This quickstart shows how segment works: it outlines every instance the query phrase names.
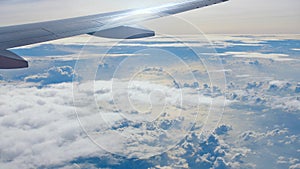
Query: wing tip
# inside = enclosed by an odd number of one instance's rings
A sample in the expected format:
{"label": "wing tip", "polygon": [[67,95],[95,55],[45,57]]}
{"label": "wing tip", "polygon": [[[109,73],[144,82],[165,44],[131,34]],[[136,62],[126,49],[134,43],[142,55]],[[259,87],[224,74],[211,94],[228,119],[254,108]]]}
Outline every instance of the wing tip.
{"label": "wing tip", "polygon": [[1,51],[0,52],[0,69],[15,69],[28,68],[28,61],[27,61],[23,58],[7,50],[3,50]]}

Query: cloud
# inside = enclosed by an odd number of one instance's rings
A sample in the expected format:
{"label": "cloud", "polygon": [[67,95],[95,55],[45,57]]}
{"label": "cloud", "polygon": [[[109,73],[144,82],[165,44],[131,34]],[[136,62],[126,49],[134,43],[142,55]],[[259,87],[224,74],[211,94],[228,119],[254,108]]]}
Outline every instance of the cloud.
{"label": "cloud", "polygon": [[[264,77],[256,78],[257,74],[238,65],[238,69],[233,66],[226,72],[229,76],[238,70],[243,72],[242,78],[234,79],[228,78],[228,98],[229,107],[227,107],[222,120],[222,124],[212,128],[213,134],[203,134],[201,130],[207,115],[205,111],[201,112],[194,127],[173,149],[149,159],[130,159],[109,154],[92,143],[82,130],[77,120],[73,105],[71,77],[76,73],[71,67],[65,66],[53,67],[43,73],[33,76],[25,77],[23,82],[13,83],[1,81],[0,89],[0,166],[4,168],[113,168],[122,167],[127,169],[130,165],[148,168],[200,168],[258,168],[267,161],[269,165],[295,168],[299,167],[298,150],[290,147],[299,147],[299,135],[297,129],[297,123],[300,101],[297,91],[299,85],[297,80],[280,80]],[[124,91],[114,89],[115,95],[111,93],[112,81],[95,81],[94,86],[80,84],[83,90],[79,96],[76,108],[84,112],[80,118],[86,125],[88,130],[104,137],[97,141],[106,143],[107,147],[115,147],[115,150],[124,148],[122,154],[137,155],[157,152],[161,148],[168,149],[169,145],[163,146],[156,144],[159,139],[163,140],[172,134],[166,132],[174,124],[179,128],[195,117],[196,108],[192,106],[200,102],[200,110],[207,110],[212,100],[220,100],[217,105],[223,105],[221,97],[222,93],[217,86],[212,87],[207,82],[196,84],[190,81],[183,84],[181,89],[187,101],[185,106],[178,106],[177,102],[180,97],[179,89],[172,85],[165,85],[140,81],[135,81]],[[117,141],[121,141],[111,133],[116,132],[136,136],[126,148]],[[164,113],[150,114],[151,106],[155,107],[168,103],[168,109]],[[176,111],[181,109],[187,112],[176,118]],[[275,68],[274,73],[278,79],[283,79]],[[257,58],[260,67],[266,66],[264,62]],[[89,99],[98,103],[96,107],[91,106]],[[125,102],[121,99],[127,99],[128,93],[132,102]],[[157,122],[152,122],[153,117],[158,117]],[[104,122],[100,120],[99,114],[103,115]],[[151,93],[159,99],[150,98]],[[261,42],[253,42],[254,46]],[[195,97],[195,93],[199,94],[199,98]],[[227,63],[231,65],[230,57]],[[129,119],[123,119],[123,114]],[[160,89],[153,93],[153,89]],[[134,140],[139,140],[142,145]],[[177,132],[178,136],[183,132]],[[267,155],[271,152],[273,156]],[[120,87],[125,85],[116,85]],[[271,158],[273,162],[269,162]]]}
{"label": "cloud", "polygon": [[[34,86],[22,85],[21,83],[17,85],[9,84],[5,86],[1,86],[1,90],[6,91],[0,93],[0,98],[5,98],[5,100],[1,99],[0,110],[0,120],[1,140],[0,144],[1,156],[0,165],[4,168],[37,168],[41,166],[46,166],[71,160],[76,157],[81,156],[86,156],[90,154],[101,153],[101,151],[93,144],[89,140],[81,129],[77,121],[72,104],[72,85],[67,83],[63,84],[54,85],[48,88],[39,89]],[[94,152],[96,148],[98,151]]]}
{"label": "cloud", "polygon": [[[92,143],[80,126],[78,122],[73,103],[72,83],[59,83],[60,78],[69,77],[74,71],[69,67],[55,67],[48,70],[44,77],[40,76],[35,82],[48,84],[41,88],[39,84],[21,82],[17,84],[6,82],[6,85],[1,85],[0,98],[5,98],[0,100],[0,136],[1,140],[0,144],[1,156],[0,165],[4,168],[36,168],[40,167],[45,168],[68,166],[72,168],[72,161],[78,165],[85,165],[75,159],[97,157],[101,159],[109,154]],[[156,152],[160,147],[157,139],[163,140],[173,133],[166,132],[172,128],[176,130],[173,126],[179,127],[194,116],[185,113],[185,118],[173,117],[164,113],[155,123],[150,121],[146,123],[139,122],[140,118],[134,118],[141,113],[131,115],[131,121],[120,118],[118,113],[114,113],[112,109],[103,105],[102,111],[108,111],[104,115],[106,122],[99,120],[99,114],[88,104],[82,104],[76,108],[83,110],[87,113],[80,117],[81,122],[86,120],[88,124],[87,128],[105,134],[106,142],[108,146],[118,148],[124,148],[123,145],[115,144],[114,137],[108,134],[116,132],[129,132],[141,141],[138,145],[135,141],[127,145],[129,149],[123,149],[124,153],[133,154],[147,148],[152,151]],[[189,165],[202,165],[202,162],[209,160],[209,166],[220,166],[224,160],[219,159],[215,164],[217,157],[224,156],[225,149],[218,143],[219,141],[216,136],[212,136],[207,140],[196,136],[196,129],[191,134],[191,140],[186,142],[196,143],[191,150],[189,147],[183,148],[188,154],[182,153],[181,161],[188,161]],[[160,88],[164,90],[169,98],[168,103],[175,104],[174,90],[180,90],[156,84],[136,82],[137,86],[133,86],[130,90],[135,93],[133,99],[140,102],[146,102],[138,96],[147,93],[154,88]],[[105,97],[106,93],[111,85],[111,81],[96,81],[97,89],[88,88],[83,92],[85,96],[78,98],[83,102],[93,96],[93,92],[101,93],[97,99],[99,101],[111,102],[111,97]],[[157,164],[154,159],[145,162],[152,164],[159,165],[165,163],[163,159],[164,155],[158,155],[162,160],[160,164]],[[128,164],[129,159],[117,158],[121,163]],[[197,159],[194,159],[192,150],[198,153]],[[58,81],[45,80],[48,78],[58,78]],[[192,99],[189,101],[191,106],[197,102]],[[187,89],[185,92],[190,93],[192,89]],[[223,134],[227,133],[227,129],[223,129]],[[172,165],[172,159],[166,162]],[[185,137],[184,140],[189,140],[189,137]],[[200,144],[203,149],[199,149]],[[145,127],[141,130],[140,131],[140,127]],[[159,104],[154,101],[153,104]],[[202,102],[206,104],[210,102]],[[206,157],[202,157],[205,153]],[[112,124],[111,127],[107,124]],[[26,80],[34,78],[31,77]]]}
{"label": "cloud", "polygon": [[296,112],[300,110],[299,103],[300,103],[298,97],[297,98],[298,83],[279,80],[267,80],[263,81],[257,81],[249,82],[241,89],[237,89],[233,83],[229,86],[230,90],[231,90],[227,96],[227,99],[238,101],[252,105],[260,105],[268,108],[273,110],[280,109],[286,112]]}
{"label": "cloud", "polygon": [[47,73],[34,75],[28,76],[23,79],[27,82],[40,83],[42,84],[40,85],[45,85],[57,83],[67,82],[71,82],[75,73],[72,67],[70,66],[63,66],[59,67],[53,67],[48,70]]}
{"label": "cloud", "polygon": [[250,58],[267,59],[271,59],[275,61],[292,61],[296,59],[291,58],[287,58],[290,56],[286,54],[273,53],[263,54],[265,53],[251,52],[226,52],[223,54],[234,56],[232,57],[241,58]]}
{"label": "cloud", "polygon": [[300,83],[298,83],[295,89],[295,93],[300,93]]}
{"label": "cloud", "polygon": [[292,84],[286,81],[273,80],[275,81],[270,81],[269,84],[269,90],[273,92],[278,91],[286,91],[290,89],[291,86],[292,88]]}
{"label": "cloud", "polygon": [[217,157],[217,159],[214,163],[213,168],[216,169],[225,169],[230,168],[228,164],[224,161],[225,160],[219,157]]}
{"label": "cloud", "polygon": [[300,167],[300,163],[292,165],[288,168],[291,169],[299,169]]}
{"label": "cloud", "polygon": [[[160,155],[155,156],[148,159],[128,159],[121,157],[108,155],[100,158],[96,157],[83,158],[79,158],[73,161],[79,166],[83,168],[87,166],[90,168],[96,167],[105,168],[131,168],[134,166],[141,168],[198,168],[200,167],[204,169],[217,168],[230,168],[230,164],[225,160],[227,146],[220,143],[218,138],[212,136],[207,140],[203,140],[196,132],[192,132],[186,137],[173,149]],[[86,163],[86,161],[90,161],[90,163]]]}
{"label": "cloud", "polygon": [[228,133],[228,131],[232,130],[232,127],[224,124],[222,125],[221,125],[217,128],[215,129],[215,133],[218,135],[223,135]]}

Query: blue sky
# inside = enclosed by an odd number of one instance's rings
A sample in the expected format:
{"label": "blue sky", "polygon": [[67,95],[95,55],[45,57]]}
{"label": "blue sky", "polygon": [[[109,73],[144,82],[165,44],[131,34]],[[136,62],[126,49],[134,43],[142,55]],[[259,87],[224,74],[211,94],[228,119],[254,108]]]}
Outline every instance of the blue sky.
{"label": "blue sky", "polygon": [[[205,33],[250,33],[262,34],[267,33],[280,34],[299,33],[300,27],[300,1],[298,0],[242,0],[230,0],[229,2],[211,7],[178,15],[194,24]],[[162,1],[157,0],[145,1],[133,0],[124,2],[123,0],[106,1],[102,0],[67,0],[63,1],[55,0],[47,0],[43,1],[37,0],[6,0],[0,2],[0,14],[1,26],[8,25],[40,21],[45,20],[65,18],[105,12],[132,8],[153,6],[172,2],[176,2],[179,0],[166,0]],[[163,24],[163,22],[156,21],[160,24]],[[175,23],[173,27],[177,27]]]}

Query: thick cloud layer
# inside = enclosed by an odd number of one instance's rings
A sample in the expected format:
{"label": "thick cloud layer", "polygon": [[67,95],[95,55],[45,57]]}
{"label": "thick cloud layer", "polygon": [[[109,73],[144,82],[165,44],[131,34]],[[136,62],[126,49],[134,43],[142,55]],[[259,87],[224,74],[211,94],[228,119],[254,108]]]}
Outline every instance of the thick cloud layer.
{"label": "thick cloud layer", "polygon": [[1,153],[1,168],[34,168],[45,165],[46,166],[58,163],[78,157],[100,152],[100,150],[95,151],[96,146],[89,141],[83,133],[77,121],[72,104],[72,99],[71,84],[60,84],[41,89],[26,84],[12,85],[8,84],[6,85],[1,85],[1,107],[0,111],[1,117],[0,123],[1,137],[0,147]]}
{"label": "thick cloud layer", "polygon": [[[135,81],[128,89],[132,103],[125,104],[122,90],[115,93],[115,101],[110,91],[112,82],[108,80],[94,82],[96,88],[87,86],[80,94],[74,107],[72,86],[70,82],[75,72],[71,65],[66,59],[58,60],[55,66],[41,70],[29,71],[23,70],[17,71],[8,76],[10,72],[4,71],[0,72],[4,78],[0,79],[0,168],[130,168],[134,166],[138,168],[281,168],[299,168],[299,109],[300,102],[299,95],[300,87],[298,78],[299,70],[299,51],[295,50],[297,40],[288,40],[292,37],[248,36],[235,36],[231,37],[217,37],[214,42],[224,65],[224,72],[227,76],[227,106],[221,122],[218,126],[212,127],[213,133],[206,135],[202,134],[203,122],[203,115],[181,141],[168,151],[147,159],[127,158],[111,154],[95,145],[82,129],[77,119],[76,110],[85,110],[80,119],[88,125],[84,126],[95,133],[108,134],[126,132],[139,137],[135,137],[145,142],[143,146],[134,142],[126,149],[119,149],[126,154],[137,154],[150,147],[154,151],[160,148],[154,138],[165,138],[163,132],[158,133],[157,127],[164,131],[170,128],[171,124],[177,124],[192,117],[193,105],[199,101],[202,105],[201,109],[206,110],[213,98],[221,105],[222,101],[217,100],[224,92],[217,86],[211,86],[207,83],[197,83],[191,81],[180,84],[167,83],[168,85],[155,84],[148,81]],[[173,112],[183,107],[189,115],[185,114],[184,118],[175,118],[166,114],[160,114],[160,120],[153,123],[147,118],[142,119],[136,117],[144,113],[145,117],[151,117],[147,111],[151,104],[158,106],[167,103],[171,106],[175,106],[179,96],[177,92],[181,86],[188,99],[186,107],[179,106],[168,111]],[[115,137],[105,135],[106,140],[99,142],[117,149],[122,148]],[[163,45],[155,44],[153,38],[145,40],[157,46],[170,47],[170,42],[157,41]],[[99,120],[99,108],[105,112],[105,123]],[[110,57],[110,62],[104,66],[108,67],[122,55]],[[98,107],[82,103],[89,103],[89,98],[98,103]],[[157,99],[151,100],[151,89],[162,89],[157,92],[152,93]],[[136,41],[128,46],[146,43],[141,41]],[[132,106],[143,105],[137,108],[141,111],[133,111]],[[129,119],[119,118],[121,113],[125,114]],[[204,79],[199,70],[197,79]],[[195,99],[195,92],[201,95],[200,99]],[[42,63],[48,63],[50,58],[46,58]],[[114,107],[114,102],[118,103],[119,108]],[[238,53],[241,51],[250,51],[250,53]],[[9,79],[15,75],[17,79]],[[146,119],[149,123],[141,123]],[[288,59],[284,61],[279,58]]]}
{"label": "thick cloud layer", "polygon": [[[72,83],[62,83],[45,86],[41,88],[37,84],[31,83],[19,83],[18,85],[11,83],[1,84],[0,98],[2,98],[0,104],[0,120],[1,140],[0,144],[1,156],[1,166],[4,168],[34,168],[43,166],[46,167],[55,166],[69,162],[80,157],[98,157],[101,159],[102,155],[108,154],[91,142],[79,124],[73,103]],[[111,119],[112,127],[108,128],[102,125],[101,130],[106,132],[115,131],[132,130],[140,124],[126,120],[122,122],[117,119]],[[149,126],[145,129],[143,134],[146,142],[146,132],[150,132],[154,137],[159,130],[155,129],[155,125],[167,131],[170,123],[174,123],[166,119],[160,121],[156,124],[149,122]],[[198,136],[190,142],[204,142],[203,145],[209,144],[207,150],[200,150],[205,154],[218,149],[219,143],[213,135],[208,142]],[[194,148],[198,150],[198,145],[191,145],[195,148],[186,147],[180,153],[187,151],[185,156],[180,158],[191,158],[186,160],[189,165],[201,165],[196,158],[192,163]],[[138,88],[133,88],[132,92],[148,91],[147,87],[154,86],[149,83],[149,86],[145,85]],[[102,82],[98,82],[98,86],[103,86],[98,90],[105,96],[105,83],[109,86],[109,82]],[[222,160],[216,160],[217,154],[214,154],[214,161],[208,163],[209,166],[217,165],[221,165]],[[223,125],[216,133],[219,134],[224,134],[230,129]],[[96,119],[99,114],[89,113],[83,118],[88,119]],[[99,123],[91,123],[96,120],[90,120],[90,127],[95,128],[99,127]],[[100,97],[101,102],[110,102],[109,97]],[[132,150],[136,151],[142,147],[135,145]],[[155,140],[153,140],[152,147],[151,149],[155,150]],[[135,99],[139,99],[139,94],[135,94]],[[93,92],[88,88],[85,93]],[[65,71],[53,71],[62,74]],[[114,138],[107,135],[110,140]],[[116,146],[111,142],[110,146]],[[165,91],[170,90],[165,87]],[[110,111],[108,106],[106,111]],[[154,124],[153,129],[150,125]],[[63,70],[59,68],[54,70]]]}

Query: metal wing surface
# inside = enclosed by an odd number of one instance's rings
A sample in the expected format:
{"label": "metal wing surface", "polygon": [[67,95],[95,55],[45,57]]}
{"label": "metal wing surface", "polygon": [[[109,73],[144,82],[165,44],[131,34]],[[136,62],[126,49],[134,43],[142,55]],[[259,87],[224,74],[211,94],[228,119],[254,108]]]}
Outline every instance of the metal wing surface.
{"label": "metal wing surface", "polygon": [[88,34],[108,38],[130,39],[147,37],[155,35],[154,31],[149,30],[136,27],[129,25],[134,25],[144,21],[176,14],[195,9],[204,7],[227,1],[229,0],[193,0],[191,1],[185,1],[180,3],[176,3],[155,7],[140,9],[127,10],[81,17],[66,19],[20,25],[0,27],[0,69],[8,69],[28,67],[28,64],[24,64],[25,60],[12,54],[7,49],[43,42],[64,38],[75,36],[83,34]]}

